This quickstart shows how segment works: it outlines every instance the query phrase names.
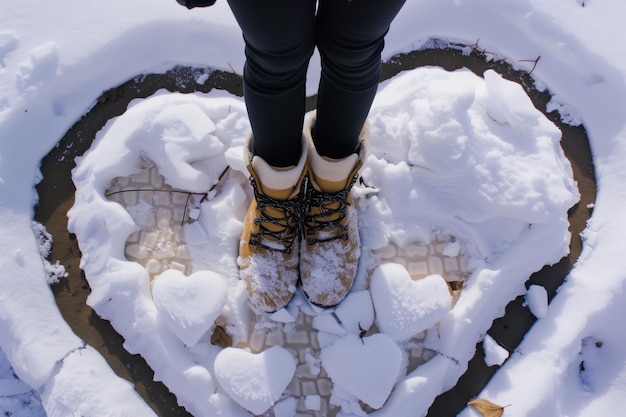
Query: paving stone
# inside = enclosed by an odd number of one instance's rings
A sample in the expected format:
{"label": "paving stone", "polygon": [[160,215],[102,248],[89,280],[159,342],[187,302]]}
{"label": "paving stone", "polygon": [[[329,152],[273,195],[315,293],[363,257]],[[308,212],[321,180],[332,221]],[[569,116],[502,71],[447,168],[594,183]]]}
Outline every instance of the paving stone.
{"label": "paving stone", "polygon": [[175,205],[181,206],[185,206],[187,203],[189,199],[189,193],[175,192],[173,193],[172,194],[172,203]]}
{"label": "paving stone", "polygon": [[436,256],[430,256],[428,259],[428,265],[430,274],[444,274],[444,270],[443,263],[440,257]]}
{"label": "paving stone", "polygon": [[135,259],[135,260],[142,261],[148,258],[150,254],[149,250],[143,246],[141,246],[137,243],[133,243],[126,246],[125,250],[127,255]]}
{"label": "paving stone", "polygon": [[250,339],[250,348],[251,348],[253,352],[261,352],[265,342],[265,335],[264,331],[255,331],[251,334]]}
{"label": "paving stone", "polygon": [[302,392],[299,379],[295,378],[288,384],[287,390],[288,389],[292,396],[296,397],[300,397],[302,394]]}
{"label": "paving stone", "polygon": [[143,169],[137,173],[132,175],[132,181],[140,183],[149,183],[150,181],[150,170],[148,169]]}
{"label": "paving stone", "polygon": [[183,273],[184,274],[186,274],[187,270],[186,265],[175,261],[173,261],[169,263],[169,268],[172,269],[177,270]]}
{"label": "paving stone", "polygon": [[458,272],[459,270],[459,266],[458,259],[455,257],[447,257],[443,259],[444,269],[446,273],[451,272]]}
{"label": "paving stone", "polygon": [[124,204],[128,206],[133,206],[138,204],[139,202],[139,196],[138,192],[133,191],[129,191],[127,192],[122,192],[117,195],[121,196],[121,198]]}
{"label": "paving stone", "polygon": [[154,205],[161,207],[170,207],[172,204],[171,197],[171,193],[166,191],[154,191],[153,194],[152,200]]}
{"label": "paving stone", "polygon": [[145,266],[146,270],[152,275],[157,275],[161,273],[162,269],[161,264],[158,260],[154,259],[149,259],[151,260],[148,260]]}
{"label": "paving stone", "polygon": [[428,256],[429,252],[428,246],[424,245],[411,244],[409,245],[408,245],[404,248],[403,249],[407,256],[411,258],[415,258],[417,257],[424,258]]}
{"label": "paving stone", "polygon": [[309,345],[309,340],[308,333],[305,331],[293,331],[295,332],[290,332],[286,334],[286,340],[288,344],[292,344]]}
{"label": "paving stone", "polygon": [[320,378],[316,380],[317,391],[322,397],[330,396],[332,392],[333,385],[332,381],[328,378]]}
{"label": "paving stone", "polygon": [[[331,404],[333,382],[319,365],[319,336],[325,335],[312,328],[313,317],[300,312],[293,323],[277,324],[263,318],[258,321],[245,339],[237,345],[253,352],[259,352],[275,345],[281,345],[298,360],[296,374],[287,387],[287,392],[297,400],[297,417],[335,417],[341,408]],[[134,220],[143,229],[130,235],[126,245],[126,256],[143,264],[153,278],[166,268],[177,269],[184,273],[191,273],[191,255],[185,242],[183,222],[187,221],[188,200],[189,194],[177,192],[130,191],[117,194],[120,204],[130,207],[143,200],[157,209],[141,211],[148,214]],[[396,262],[405,266],[413,277],[422,277],[433,273],[447,274],[447,280],[466,276],[467,261],[465,256],[445,257],[440,253],[454,238],[448,235],[434,235],[431,244],[412,243],[401,250],[394,243],[373,252],[385,262]],[[110,190],[157,188],[169,188],[156,168],[150,168],[132,176],[117,179]],[[435,352],[423,346],[425,332],[414,338],[407,348],[410,369],[414,369],[434,356]],[[271,410],[266,416],[274,415]]]}
{"label": "paving stone", "polygon": [[164,186],[164,180],[163,176],[160,175],[157,168],[155,167],[154,167],[149,170],[150,172],[150,185],[156,189],[160,188]]}
{"label": "paving stone", "polygon": [[176,258],[187,261],[191,259],[191,256],[188,247],[184,244],[180,244],[176,249]]}
{"label": "paving stone", "polygon": [[379,249],[375,249],[374,253],[380,256],[384,259],[391,259],[395,257],[397,253],[396,247],[393,245],[388,245],[384,247]]}
{"label": "paving stone", "polygon": [[409,273],[413,276],[422,277],[429,275],[429,271],[428,262],[424,261],[410,261],[407,265],[407,269]]}
{"label": "paving stone", "polygon": [[301,382],[302,394],[300,394],[305,396],[309,395],[313,395],[317,394],[317,388],[315,382],[316,381],[303,381]]}

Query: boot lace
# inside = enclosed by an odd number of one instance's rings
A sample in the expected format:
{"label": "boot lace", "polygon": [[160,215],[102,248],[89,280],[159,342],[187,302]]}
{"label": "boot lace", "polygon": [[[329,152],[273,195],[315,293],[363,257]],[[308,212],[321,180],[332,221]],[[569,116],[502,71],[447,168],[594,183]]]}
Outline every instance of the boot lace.
{"label": "boot lace", "polygon": [[306,227],[306,238],[309,245],[313,245],[317,243],[326,242],[338,239],[344,240],[348,240],[348,227],[343,220],[346,218],[346,211],[349,204],[349,194],[351,189],[357,178],[356,174],[347,188],[336,192],[329,192],[319,191],[310,186],[307,191],[307,200],[308,208],[304,216],[304,220]]}
{"label": "boot lace", "polygon": [[300,192],[296,198],[287,200],[277,200],[270,197],[259,192],[256,182],[252,177],[250,181],[254,191],[254,195],[257,202],[259,217],[255,218],[254,222],[258,227],[258,232],[252,232],[250,235],[249,245],[258,246],[268,250],[291,254],[293,243],[301,228],[302,210],[302,200],[304,181],[302,181]]}

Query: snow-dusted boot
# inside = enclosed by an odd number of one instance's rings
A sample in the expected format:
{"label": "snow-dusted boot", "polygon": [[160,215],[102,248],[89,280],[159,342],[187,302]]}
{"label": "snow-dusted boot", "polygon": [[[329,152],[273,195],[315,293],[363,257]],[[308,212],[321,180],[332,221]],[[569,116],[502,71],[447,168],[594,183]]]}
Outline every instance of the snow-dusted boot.
{"label": "snow-dusted boot", "polygon": [[308,186],[304,219],[300,266],[301,281],[303,292],[312,304],[322,307],[332,307],[343,300],[351,288],[356,274],[360,252],[360,243],[357,214],[352,200],[351,189],[358,176],[358,171],[363,163],[366,150],[367,126],[361,133],[359,151],[340,160],[336,160],[320,156],[315,149],[312,139],[311,130],[315,121],[314,117],[310,117],[305,124],[304,132],[309,148]]}
{"label": "snow-dusted boot", "polygon": [[254,197],[245,216],[238,260],[240,278],[245,282],[250,302],[258,312],[267,313],[274,312],[287,305],[295,292],[299,276],[299,244],[304,193],[304,178],[306,174],[306,146],[303,145],[303,151],[297,166],[285,168],[274,168],[258,156],[252,156],[249,146],[245,146],[251,183],[254,193]]}

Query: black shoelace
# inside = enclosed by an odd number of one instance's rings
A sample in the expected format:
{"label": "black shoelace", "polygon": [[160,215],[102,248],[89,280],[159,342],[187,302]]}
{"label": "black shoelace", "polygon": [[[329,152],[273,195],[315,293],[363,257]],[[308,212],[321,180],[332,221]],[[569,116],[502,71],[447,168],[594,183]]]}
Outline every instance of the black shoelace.
{"label": "black shoelace", "polygon": [[[271,250],[291,254],[293,243],[301,228],[302,210],[302,200],[304,185],[304,180],[302,183],[301,190],[296,198],[287,200],[277,200],[258,192],[258,188],[255,180],[251,177],[250,181],[253,188],[255,197],[260,215],[260,217],[254,219],[255,224],[259,225],[259,233],[251,233],[249,244]],[[269,214],[267,208],[274,208],[278,212],[284,214],[281,216],[273,216]],[[262,242],[274,241],[280,244],[281,248],[273,246]],[[267,227],[272,224],[275,227]]]}
{"label": "black shoelace", "polygon": [[[346,189],[336,192],[327,192],[319,191],[310,186],[307,191],[307,203],[309,208],[304,216],[304,220],[306,225],[306,238],[309,245],[339,239],[344,240],[348,240],[348,226],[342,224],[346,216],[346,211],[349,204],[349,193],[358,176],[359,175],[355,175],[350,184]],[[325,237],[320,237],[320,231],[324,232]],[[313,208],[317,210],[310,210]]]}

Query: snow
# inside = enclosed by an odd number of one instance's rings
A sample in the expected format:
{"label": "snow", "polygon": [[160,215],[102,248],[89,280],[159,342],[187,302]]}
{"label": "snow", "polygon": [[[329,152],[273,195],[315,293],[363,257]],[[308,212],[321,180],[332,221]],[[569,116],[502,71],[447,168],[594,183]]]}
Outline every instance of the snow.
{"label": "snow", "polygon": [[528,289],[525,298],[527,304],[531,312],[535,317],[540,318],[547,316],[548,304],[548,298],[547,291],[542,286],[536,285],[531,285]]}
{"label": "snow", "polygon": [[448,286],[441,275],[430,275],[418,280],[412,280],[410,274],[402,265],[391,263],[380,265],[372,274],[370,283],[376,315],[376,322],[379,329],[396,341],[406,340],[421,333],[436,324],[448,314],[451,307],[452,297]]}
{"label": "snow", "polygon": [[[531,72],[538,88],[547,88],[554,96],[548,107],[559,111],[564,121],[583,124],[590,140],[599,192],[584,235],[583,253],[548,308],[543,289],[523,286],[530,274],[559,260],[569,249],[567,210],[579,199],[570,166],[559,147],[560,131],[530,104],[521,87],[488,70],[482,79],[465,70],[447,72],[433,66],[405,72],[382,84],[370,115],[372,137],[369,155],[362,172],[366,184],[355,187],[364,257],[354,291],[335,311],[314,312],[296,303],[267,322],[288,326],[301,310],[313,314],[323,352],[318,363],[310,356],[310,368],[322,367],[334,381],[333,397],[346,414],[363,414],[358,399],[377,409],[372,415],[423,416],[436,396],[455,384],[473,355],[476,343],[482,341],[490,364],[503,364],[479,396],[507,406],[507,416],[620,415],[626,388],[626,336],[616,331],[625,312],[622,242],[626,224],[624,217],[626,159],[624,30],[626,6],[622,1],[524,0],[511,1],[409,0],[389,31],[384,56],[419,48],[433,37],[469,45]],[[219,92],[186,95],[161,91],[151,97],[133,102],[125,114],[108,122],[73,172],[77,200],[69,215],[69,229],[77,235],[83,257],[81,261],[92,291],[87,302],[124,336],[126,350],[142,355],[179,401],[194,415],[248,415],[245,409],[260,414],[273,405],[276,416],[292,415],[297,408],[293,397],[281,397],[293,373],[294,355],[278,346],[258,353],[209,345],[207,338],[217,319],[224,322],[237,341],[253,326],[234,262],[248,195],[242,149],[249,128],[242,99]],[[101,356],[73,333],[58,311],[47,278],[63,278],[62,265],[42,263],[42,231],[34,232],[32,218],[39,161],[105,91],[139,74],[164,71],[177,64],[196,64],[240,72],[244,61],[242,37],[224,0],[209,9],[189,11],[170,0],[78,4],[60,0],[42,3],[3,3],[0,29],[0,346],[21,383],[3,374],[1,405],[16,415],[47,415],[155,415],[125,380],[115,376]],[[168,185],[200,194],[217,184],[226,165],[232,169],[217,193],[194,209],[198,220],[183,228],[196,276],[168,270],[152,283],[147,269],[125,258],[126,238],[149,223],[157,231],[161,218],[139,203],[130,213],[104,195],[113,178],[140,173],[142,157],[155,162]],[[443,279],[433,275],[412,280],[408,271],[392,264],[377,265],[374,254],[390,245],[409,248],[416,242],[430,242],[434,230],[456,237],[443,251],[447,257],[467,256],[470,273],[458,300],[444,294]],[[504,351],[485,333],[509,301],[523,294],[537,321],[518,348],[504,361]],[[410,372],[406,367],[404,339],[427,329],[427,347],[438,354]],[[402,334],[387,312],[405,320],[427,311],[431,320]],[[319,60],[312,60],[307,90],[313,94],[318,80]],[[318,400],[311,395],[306,406],[315,409]],[[26,397],[21,409],[11,400]],[[438,301],[438,308],[429,309],[427,301]]]}
{"label": "snow", "polygon": [[335,310],[329,313],[316,315],[313,319],[313,327],[322,332],[339,335],[358,334],[362,331],[367,331],[372,325],[374,321],[374,312],[370,292],[366,290],[351,292]]}
{"label": "snow", "polygon": [[389,336],[381,333],[362,338],[354,335],[349,335],[322,349],[321,356],[321,364],[335,384],[336,388],[364,402],[375,409],[382,407],[390,393],[399,374],[402,363],[402,353],[400,349]]}
{"label": "snow", "polygon": [[250,353],[242,349],[232,348],[226,348],[217,355],[214,366],[216,378],[224,390],[239,404],[256,415],[262,414],[278,400],[293,376],[295,371],[295,360],[290,352],[280,346],[275,346],[258,354]]}
{"label": "snow", "polygon": [[497,343],[491,336],[485,335],[483,342],[483,347],[485,354],[485,363],[489,366],[502,365],[509,355],[508,351]]}
{"label": "snow", "polygon": [[226,304],[228,295],[228,288],[222,277],[209,271],[201,271],[194,273],[187,277],[181,272],[170,268],[161,274],[153,281],[152,294],[156,308],[174,334],[187,346],[192,346],[199,342],[203,335],[208,332]]}

